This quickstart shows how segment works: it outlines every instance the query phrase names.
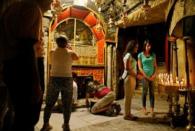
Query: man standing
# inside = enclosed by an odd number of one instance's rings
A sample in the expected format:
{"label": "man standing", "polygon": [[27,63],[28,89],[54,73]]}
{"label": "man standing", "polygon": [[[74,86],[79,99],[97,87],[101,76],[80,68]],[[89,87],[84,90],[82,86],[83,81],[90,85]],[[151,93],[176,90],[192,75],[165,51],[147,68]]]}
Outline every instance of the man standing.
{"label": "man standing", "polygon": [[47,92],[46,101],[46,105],[44,111],[44,124],[41,130],[42,131],[46,131],[51,129],[53,128],[49,125],[49,121],[51,114],[52,109],[58,98],[60,92],[61,92],[62,98],[63,112],[64,120],[63,129],[64,131],[68,131],[70,130],[69,123],[71,112],[72,106],[73,86],[72,70],[72,66],[73,60],[78,60],[78,56],[77,55],[72,49],[68,42],[67,38],[64,36],[60,36],[56,39],[57,47],[55,50],[50,53],[51,61],[51,72],[50,76],[49,85]]}

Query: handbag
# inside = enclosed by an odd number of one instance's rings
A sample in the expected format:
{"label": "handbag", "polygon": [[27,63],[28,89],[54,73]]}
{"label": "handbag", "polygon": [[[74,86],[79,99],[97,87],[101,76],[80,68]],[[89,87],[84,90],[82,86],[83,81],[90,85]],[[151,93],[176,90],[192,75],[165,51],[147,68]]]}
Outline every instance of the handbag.
{"label": "handbag", "polygon": [[121,77],[120,78],[124,80],[129,74],[130,73],[126,70],[125,69]]}

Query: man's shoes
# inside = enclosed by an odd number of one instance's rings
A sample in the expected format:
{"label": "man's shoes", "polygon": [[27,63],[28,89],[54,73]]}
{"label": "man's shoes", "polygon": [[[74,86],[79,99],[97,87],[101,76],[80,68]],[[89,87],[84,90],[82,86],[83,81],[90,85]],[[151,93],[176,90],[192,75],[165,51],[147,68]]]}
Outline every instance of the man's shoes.
{"label": "man's shoes", "polygon": [[131,115],[127,115],[129,116],[124,116],[124,119],[127,120],[135,121],[139,118],[138,117]]}
{"label": "man's shoes", "polygon": [[121,108],[120,104],[115,103],[110,106],[112,107],[114,112],[113,111],[114,115],[112,116],[116,116],[120,114]]}
{"label": "man's shoes", "polygon": [[116,114],[115,110],[112,105],[110,106],[109,107],[105,112],[105,115],[108,116],[116,116],[115,112]]}
{"label": "man's shoes", "polygon": [[119,115],[121,110],[121,106],[118,104],[115,105],[116,113],[118,115]]}
{"label": "man's shoes", "polygon": [[48,124],[44,124],[40,131],[50,131],[52,128],[52,126],[47,123]]}

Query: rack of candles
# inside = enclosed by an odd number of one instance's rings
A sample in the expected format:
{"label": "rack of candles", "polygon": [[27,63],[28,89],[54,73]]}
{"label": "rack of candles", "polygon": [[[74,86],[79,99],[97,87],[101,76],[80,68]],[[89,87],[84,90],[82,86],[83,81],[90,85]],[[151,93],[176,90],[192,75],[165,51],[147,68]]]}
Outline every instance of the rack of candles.
{"label": "rack of candles", "polygon": [[169,86],[173,86],[177,87],[181,90],[185,88],[186,88],[186,83],[185,79],[181,77],[176,77],[178,76],[174,77],[172,74],[164,73],[159,73],[158,76],[158,82],[160,85]]}

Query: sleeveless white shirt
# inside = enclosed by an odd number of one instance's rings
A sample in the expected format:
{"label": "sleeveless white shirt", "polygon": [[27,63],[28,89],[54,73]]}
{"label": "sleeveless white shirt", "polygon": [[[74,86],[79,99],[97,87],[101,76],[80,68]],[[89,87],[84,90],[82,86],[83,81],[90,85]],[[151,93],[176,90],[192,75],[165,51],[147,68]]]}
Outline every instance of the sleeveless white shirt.
{"label": "sleeveless white shirt", "polygon": [[51,76],[60,77],[72,77],[72,65],[73,61],[71,56],[72,52],[64,48],[57,48],[52,52],[51,53]]}

